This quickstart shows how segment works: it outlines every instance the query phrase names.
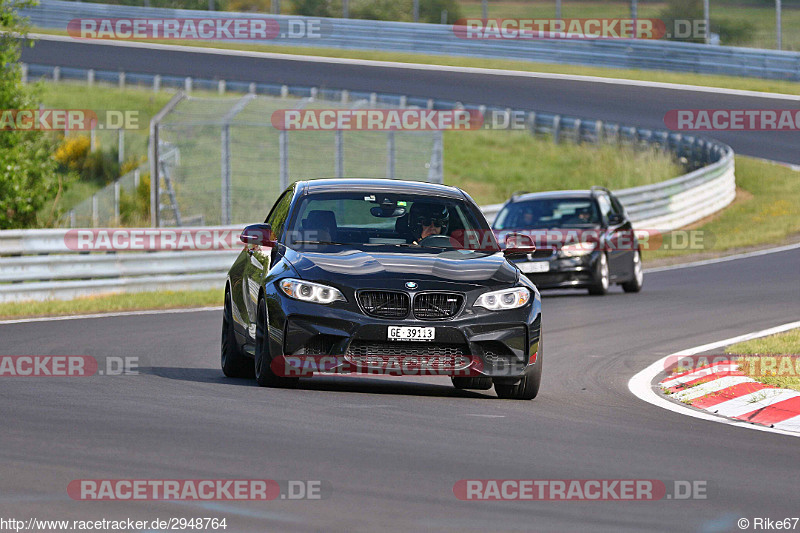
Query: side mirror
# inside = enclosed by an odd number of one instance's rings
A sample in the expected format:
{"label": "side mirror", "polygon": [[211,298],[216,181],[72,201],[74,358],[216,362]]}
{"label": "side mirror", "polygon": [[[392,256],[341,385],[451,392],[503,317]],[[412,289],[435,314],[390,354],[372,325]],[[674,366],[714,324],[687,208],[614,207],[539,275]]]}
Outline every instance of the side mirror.
{"label": "side mirror", "polygon": [[240,241],[246,244],[271,247],[275,246],[276,242],[273,238],[272,232],[270,224],[261,223],[246,226],[240,236]]}
{"label": "side mirror", "polygon": [[536,249],[533,239],[529,236],[521,233],[508,233],[505,238],[505,247],[503,251],[505,256],[512,256],[523,255],[534,252]]}
{"label": "side mirror", "polygon": [[615,213],[611,213],[608,215],[608,219],[609,225],[617,225],[622,223],[624,218],[620,215]]}

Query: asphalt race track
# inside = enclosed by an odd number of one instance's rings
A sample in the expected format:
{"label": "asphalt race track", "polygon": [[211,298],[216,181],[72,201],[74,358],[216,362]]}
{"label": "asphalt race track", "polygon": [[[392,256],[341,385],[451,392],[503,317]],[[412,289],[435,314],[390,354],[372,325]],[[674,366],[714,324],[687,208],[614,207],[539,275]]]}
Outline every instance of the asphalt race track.
{"label": "asphalt race track", "polygon": [[[81,519],[192,516],[228,517],[228,531],[427,531],[735,531],[737,518],[797,516],[798,448],[796,438],[700,421],[649,405],[628,393],[627,379],[656,359],[674,351],[787,322],[800,316],[799,249],[774,254],[646,275],[644,292],[629,296],[617,288],[606,297],[588,297],[582,292],[544,294],[545,374],[540,396],[532,402],[502,401],[489,392],[458,392],[446,378],[314,378],[295,390],[260,389],[252,382],[224,378],[219,369],[218,342],[221,311],[209,311],[0,325],[1,355],[39,354],[138,357],[141,374],[123,376],[3,378],[0,387],[0,461],[0,516]],[[314,501],[230,502],[72,502],[65,491],[70,480],[83,479],[141,479],[258,478],[326,481],[332,485],[331,498]],[[642,479],[707,481],[707,500],[639,502],[467,502],[456,499],[452,489],[456,480],[475,479]]]}
{"label": "asphalt race track", "polygon": [[[34,48],[22,48],[22,62],[67,67],[196,77],[237,81],[364,90],[421,97],[559,113],[582,118],[609,120],[643,127],[664,129],[664,114],[671,109],[798,109],[800,101],[731,95],[703,92],[566,80],[508,76],[486,76],[437,70],[411,70],[348,64],[262,58],[180,51],[156,50],[138,47],[116,46],[70,41],[40,40]],[[713,132],[714,137],[730,145],[738,153],[800,165],[800,131],[764,132]]]}

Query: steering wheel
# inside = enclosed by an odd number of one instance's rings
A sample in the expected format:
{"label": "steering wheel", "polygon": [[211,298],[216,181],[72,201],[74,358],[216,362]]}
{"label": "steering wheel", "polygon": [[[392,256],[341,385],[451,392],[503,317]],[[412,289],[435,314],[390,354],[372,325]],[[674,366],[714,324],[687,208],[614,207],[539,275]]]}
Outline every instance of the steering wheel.
{"label": "steering wheel", "polygon": [[445,235],[437,234],[433,234],[435,235],[430,235],[418,241],[417,244],[421,246],[426,246],[446,248],[452,248],[453,246],[449,236]]}

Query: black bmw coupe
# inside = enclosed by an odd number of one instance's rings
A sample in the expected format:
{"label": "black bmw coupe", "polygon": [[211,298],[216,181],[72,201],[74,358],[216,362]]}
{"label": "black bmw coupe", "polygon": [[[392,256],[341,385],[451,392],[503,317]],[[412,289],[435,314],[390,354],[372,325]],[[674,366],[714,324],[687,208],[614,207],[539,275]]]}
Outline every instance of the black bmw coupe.
{"label": "black bmw coupe", "polygon": [[229,377],[254,377],[261,386],[294,387],[300,378],[322,373],[413,375],[449,375],[457,388],[489,390],[493,385],[499,398],[532,399],[538,394],[542,372],[541,327],[541,302],[538,290],[510,259],[522,257],[536,249],[528,236],[511,234],[500,247],[477,204],[459,188],[420,182],[373,179],[328,179],[296,182],[280,196],[263,223],[247,226],[240,237],[245,246],[229,271],[225,291],[221,354],[222,371]]}

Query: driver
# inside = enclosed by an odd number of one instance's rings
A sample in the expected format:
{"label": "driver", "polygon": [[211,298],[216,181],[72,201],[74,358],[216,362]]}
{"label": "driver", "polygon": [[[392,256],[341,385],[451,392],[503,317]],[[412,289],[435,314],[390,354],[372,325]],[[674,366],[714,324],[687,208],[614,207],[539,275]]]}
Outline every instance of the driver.
{"label": "driver", "polygon": [[413,237],[413,243],[418,245],[421,240],[432,235],[446,234],[450,216],[447,207],[441,204],[422,202],[415,202],[412,206],[410,210],[409,222]]}

